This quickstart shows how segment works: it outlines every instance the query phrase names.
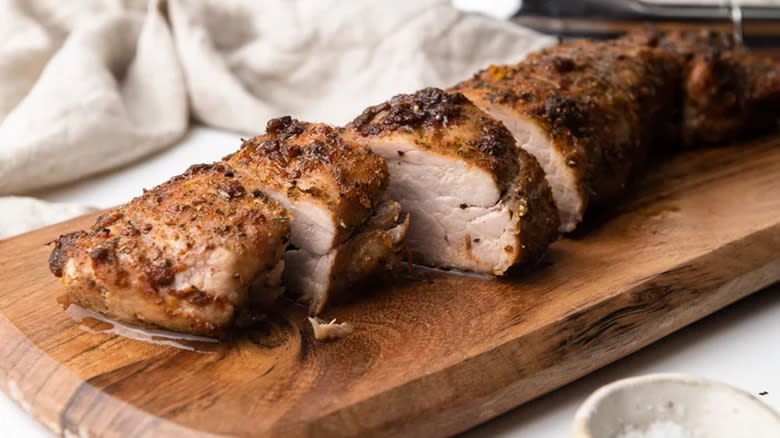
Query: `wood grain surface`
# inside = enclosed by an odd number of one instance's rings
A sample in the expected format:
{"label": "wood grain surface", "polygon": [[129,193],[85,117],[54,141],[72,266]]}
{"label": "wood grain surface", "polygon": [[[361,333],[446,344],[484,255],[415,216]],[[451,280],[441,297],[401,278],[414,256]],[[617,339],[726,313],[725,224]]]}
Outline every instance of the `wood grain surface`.
{"label": "wood grain surface", "polygon": [[47,269],[48,241],[64,232],[87,226],[95,217],[85,217],[0,242],[0,387],[56,434],[118,436],[243,435],[394,435],[441,436],[464,430],[597,369],[780,279],[780,139],[775,138],[733,147],[689,152],[649,171],[618,207],[593,214],[582,232],[557,242],[539,267],[496,280],[412,269],[393,281],[365,289],[361,298],[331,310],[325,315],[354,323],[356,330],[350,337],[331,343],[314,342],[301,307],[287,303],[279,313],[231,341],[219,343],[197,342],[146,342],[117,335],[109,324],[88,318],[79,323],[60,308],[55,299],[62,289]]}

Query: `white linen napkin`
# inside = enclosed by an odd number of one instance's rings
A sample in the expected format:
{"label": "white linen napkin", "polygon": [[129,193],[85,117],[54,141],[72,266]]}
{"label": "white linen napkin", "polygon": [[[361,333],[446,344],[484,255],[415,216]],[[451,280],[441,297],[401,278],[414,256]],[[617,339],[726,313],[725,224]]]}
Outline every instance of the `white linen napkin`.
{"label": "white linen napkin", "polygon": [[[354,118],[365,106],[383,101],[398,92],[409,92],[425,86],[449,86],[491,63],[517,62],[527,52],[551,43],[551,39],[501,21],[457,11],[447,0],[431,0],[407,2],[332,0],[167,0],[122,0],[0,0],[0,195],[20,195],[114,169],[175,143],[187,130],[190,117],[207,125],[252,134],[261,133],[268,118],[289,114],[301,119],[342,124]],[[3,203],[0,237],[62,219],[70,214],[81,213],[69,206],[37,204],[33,210],[15,200]]]}

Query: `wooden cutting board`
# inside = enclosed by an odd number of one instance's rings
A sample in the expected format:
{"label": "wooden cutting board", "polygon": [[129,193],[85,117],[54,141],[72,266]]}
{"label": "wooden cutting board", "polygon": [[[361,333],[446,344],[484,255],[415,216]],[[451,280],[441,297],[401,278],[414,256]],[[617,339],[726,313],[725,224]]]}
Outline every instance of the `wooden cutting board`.
{"label": "wooden cutting board", "polygon": [[88,319],[78,323],[54,301],[62,289],[47,268],[48,242],[61,233],[89,225],[95,216],[88,216],[0,242],[0,384],[7,393],[54,432],[104,436],[178,436],[182,433],[253,435],[446,435],[467,429],[624,356],[759,289],[780,280],[780,137],[734,147],[688,152],[652,170],[631,191],[631,196],[610,212],[597,212],[581,232],[554,244],[545,262],[533,271],[495,280],[429,271],[407,272],[392,283],[366,288],[364,297],[326,314],[353,323],[357,330],[346,339],[329,343],[315,342],[300,307],[286,304],[282,313],[235,340],[218,344],[197,342],[145,342],[116,335],[111,325]]}

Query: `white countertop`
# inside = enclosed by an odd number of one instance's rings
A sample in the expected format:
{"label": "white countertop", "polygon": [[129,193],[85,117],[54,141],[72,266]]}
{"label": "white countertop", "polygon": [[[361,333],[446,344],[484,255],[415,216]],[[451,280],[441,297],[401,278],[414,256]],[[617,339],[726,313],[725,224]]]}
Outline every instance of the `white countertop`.
{"label": "white countertop", "polygon": [[[748,391],[780,411],[780,285],[775,285],[719,312],[603,369],[512,411],[472,431],[469,436],[497,436],[566,437],[576,408],[595,388],[619,378],[654,372],[676,372],[696,375],[725,382]],[[103,208],[117,205],[139,194],[144,187],[151,187],[186,169],[190,164],[217,160],[238,147],[240,135],[198,126],[176,146],[118,171],[85,180],[69,186],[37,194],[41,199],[84,203]],[[15,437],[51,437],[50,433],[4,395],[0,395],[0,436]]]}

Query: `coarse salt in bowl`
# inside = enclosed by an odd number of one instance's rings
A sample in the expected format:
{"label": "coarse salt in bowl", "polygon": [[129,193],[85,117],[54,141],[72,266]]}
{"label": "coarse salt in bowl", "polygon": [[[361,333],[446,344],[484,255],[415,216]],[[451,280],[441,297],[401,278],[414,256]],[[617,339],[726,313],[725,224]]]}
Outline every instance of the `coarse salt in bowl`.
{"label": "coarse salt in bowl", "polygon": [[741,437],[760,438],[780,438],[780,415],[769,407],[748,393],[724,384],[700,378],[676,374],[653,374],[619,380],[598,389],[586,400],[576,413],[571,437],[578,438],[735,438]]}

